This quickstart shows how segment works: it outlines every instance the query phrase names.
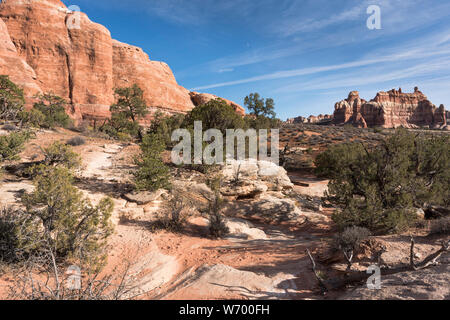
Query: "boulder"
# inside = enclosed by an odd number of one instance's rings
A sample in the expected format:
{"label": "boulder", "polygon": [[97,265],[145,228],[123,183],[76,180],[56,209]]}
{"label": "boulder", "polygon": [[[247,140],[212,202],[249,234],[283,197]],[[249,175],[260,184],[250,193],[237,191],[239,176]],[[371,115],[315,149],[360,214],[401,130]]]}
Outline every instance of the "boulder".
{"label": "boulder", "polygon": [[273,193],[265,194],[251,204],[252,208],[251,207],[250,213],[272,220],[282,221],[297,220],[305,221],[305,217],[303,216],[301,211],[293,200],[285,198],[281,198],[282,195]]}
{"label": "boulder", "polygon": [[160,199],[162,195],[166,193],[166,191],[162,189],[152,192],[147,191],[141,192],[135,192],[122,195],[124,199],[136,205],[145,205],[151,202],[156,201]]}
{"label": "boulder", "polygon": [[294,200],[285,197],[282,193],[272,192],[267,192],[254,199],[239,200],[229,204],[226,211],[227,211],[228,215],[233,215],[262,218],[267,221],[272,222],[295,221],[303,224],[306,220],[306,216],[297,206]]}
{"label": "boulder", "polygon": [[254,225],[247,221],[242,219],[234,218],[227,218],[226,224],[229,229],[231,238],[235,237],[240,239],[251,240],[266,240],[267,236],[263,230],[254,227]]}
{"label": "boulder", "polygon": [[289,178],[285,169],[271,162],[265,161],[259,161],[251,159],[243,161],[228,160],[222,171],[223,181],[223,186],[221,189],[221,193],[226,196],[234,196],[240,198],[253,198],[268,191],[288,191],[293,189],[293,185]]}

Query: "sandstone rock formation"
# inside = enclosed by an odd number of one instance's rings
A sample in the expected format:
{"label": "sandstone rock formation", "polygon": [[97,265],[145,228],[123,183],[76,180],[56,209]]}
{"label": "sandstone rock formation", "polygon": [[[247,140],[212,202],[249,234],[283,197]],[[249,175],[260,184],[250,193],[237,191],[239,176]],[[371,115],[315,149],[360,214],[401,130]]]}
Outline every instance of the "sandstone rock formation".
{"label": "sandstone rock formation", "polygon": [[407,128],[422,127],[427,127],[435,129],[444,129],[447,125],[447,117],[444,105],[442,105],[438,108],[430,102],[426,96],[416,87],[413,93],[403,93],[401,89],[397,90],[394,89],[388,92],[379,92],[375,98],[369,102],[359,97],[359,93],[356,91],[351,92],[346,100],[336,103],[333,122],[337,125],[352,124],[359,127],[370,127],[377,126],[390,128],[394,128],[402,126]]}
{"label": "sandstone rock formation", "polygon": [[7,28],[2,19],[0,19],[0,74],[2,75],[6,74],[10,75],[10,79],[18,85],[23,88],[27,96],[34,96],[32,95],[42,92],[36,81],[37,77],[34,71],[24,60],[20,58],[14,45],[10,38]]}
{"label": "sandstone rock formation", "polygon": [[269,161],[257,161],[251,159],[244,161],[229,160],[221,172],[223,180],[222,186],[220,190],[222,194],[227,197],[233,197],[238,200],[230,204],[226,210],[231,215],[253,216],[273,222],[290,221],[295,221],[299,223],[303,223],[310,218],[310,215],[301,211],[297,206],[295,201],[286,197],[292,191],[294,186],[287,174],[285,169]]}
{"label": "sandstone rock formation", "polygon": [[289,178],[285,169],[271,162],[265,161],[259,161],[252,159],[244,161],[228,160],[222,171],[223,182],[223,186],[221,189],[221,193],[226,196],[242,198],[250,198],[259,195],[268,191],[281,191],[292,190],[293,185]]}
{"label": "sandstone rock formation", "polygon": [[334,116],[330,115],[325,115],[321,114],[317,116],[312,115],[307,118],[301,116],[299,117],[288,119],[286,122],[289,124],[315,124],[320,123],[331,122]]}
{"label": "sandstone rock formation", "polygon": [[169,66],[163,62],[151,61],[146,53],[140,48],[126,44],[113,40],[113,77],[114,87],[124,87],[134,83],[138,84],[144,91],[145,98],[148,105],[154,107],[164,110],[185,112],[189,111],[195,107],[194,103],[191,100],[188,90],[178,85],[174,76]]}
{"label": "sandstone rock formation", "polygon": [[[84,13],[70,11],[60,0],[8,0],[0,3],[0,40],[2,45],[0,49],[0,74],[10,75],[12,80],[23,86],[28,97],[38,92],[51,92],[64,98],[70,103],[68,112],[75,120],[88,119],[104,119],[110,116],[109,107],[114,101],[114,88],[138,84],[144,91],[147,104],[151,109],[160,109],[172,113],[184,113],[194,108],[196,99],[191,99],[190,91],[178,85],[172,72],[167,64],[150,60],[142,49],[113,40],[108,29],[91,21]],[[241,114],[244,108],[230,102]]]}
{"label": "sandstone rock formation", "polygon": [[[201,93],[195,92],[191,92],[190,95],[191,99],[195,106],[198,106],[207,103],[212,100],[219,98],[220,97],[214,96],[216,95]],[[245,115],[245,109],[241,106],[229,100],[221,98],[223,100],[229,105],[233,107],[237,113],[243,116]]]}
{"label": "sandstone rock formation", "polygon": [[360,116],[361,106],[367,101],[360,99],[358,91],[351,91],[347,99],[340,102],[336,103],[335,107],[334,118],[334,123],[339,124],[344,124],[348,123],[354,119]]}
{"label": "sandstone rock formation", "polygon": [[106,115],[110,105],[113,101],[112,90],[112,52],[111,37],[109,31],[102,26],[91,22],[85,14],[79,14],[80,28],[68,28],[66,21],[71,18],[74,13],[70,12],[60,0],[46,0],[42,1],[30,0],[21,1],[17,0],[8,0],[0,5],[0,16],[8,27],[9,33],[17,49],[19,55],[33,68],[36,73],[38,84],[44,92],[52,92],[66,99],[72,107],[70,114],[75,118],[81,118],[84,112],[94,111]]}
{"label": "sandstone rock formation", "polygon": [[381,290],[371,290],[364,286],[359,287],[346,294],[340,299],[345,300],[445,300],[449,298],[450,292],[450,288],[448,284],[450,280],[450,265],[446,262],[442,264],[432,268],[418,271],[404,272],[393,275],[384,276],[382,280],[382,286]]}
{"label": "sandstone rock formation", "polygon": [[196,270],[189,270],[180,276],[175,283],[169,294],[159,298],[176,300],[180,297],[188,297],[192,299],[202,300],[207,299],[268,299],[268,293],[273,297],[285,298],[289,295],[285,289],[279,288],[281,283],[289,276],[284,274],[277,275],[270,277],[252,272],[239,270],[222,264],[216,265],[204,265]]}

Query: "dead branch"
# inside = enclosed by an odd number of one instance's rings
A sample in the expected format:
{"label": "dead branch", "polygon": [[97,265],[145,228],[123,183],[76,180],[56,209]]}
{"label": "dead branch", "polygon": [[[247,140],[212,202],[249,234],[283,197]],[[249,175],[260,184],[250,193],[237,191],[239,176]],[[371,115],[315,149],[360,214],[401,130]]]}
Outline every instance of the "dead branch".
{"label": "dead branch", "polygon": [[325,294],[329,291],[323,280],[318,273],[316,268],[316,264],[313,257],[310,252],[308,248],[306,251],[309,257],[312,264],[312,270],[315,276],[319,283],[319,285],[321,289],[322,294]]}
{"label": "dead branch", "polygon": [[450,250],[450,240],[440,242],[442,246],[441,249],[425,258],[422,262],[416,265],[413,260],[414,256],[414,239],[412,239],[411,248],[412,259],[411,262],[412,262],[411,266],[413,270],[420,270],[433,266],[437,265],[438,263],[437,261],[442,255]]}
{"label": "dead branch", "polygon": [[[428,256],[421,262],[417,264],[414,261],[415,252],[414,254],[415,242],[413,238],[411,239],[410,260],[409,265],[404,265],[393,268],[386,267],[381,269],[381,275],[385,276],[409,271],[416,271],[425,269],[431,266],[434,266],[438,264],[437,260],[445,253],[450,250],[450,240],[443,241],[441,249]],[[309,250],[307,252],[312,264],[312,268],[315,275],[323,292],[340,289],[346,286],[362,282],[368,280],[368,275],[366,272],[358,271],[352,271],[348,270],[343,278],[332,279],[324,281],[319,276],[316,270],[316,264]]]}

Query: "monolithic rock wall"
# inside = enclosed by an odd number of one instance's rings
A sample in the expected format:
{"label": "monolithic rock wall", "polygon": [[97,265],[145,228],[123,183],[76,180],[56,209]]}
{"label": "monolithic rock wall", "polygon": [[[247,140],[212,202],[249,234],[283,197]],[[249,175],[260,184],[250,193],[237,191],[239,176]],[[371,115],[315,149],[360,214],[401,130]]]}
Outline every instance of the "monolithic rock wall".
{"label": "monolithic rock wall", "polygon": [[[195,107],[195,101],[188,90],[178,85],[172,72],[168,65],[162,62],[152,61],[142,49],[113,40],[108,29],[91,21],[84,13],[72,12],[59,0],[3,0],[0,6],[0,39],[2,46],[0,50],[0,74],[8,74],[13,81],[24,87],[27,95],[38,92],[51,92],[66,99],[70,105],[69,113],[75,120],[88,119],[103,119],[110,116],[109,107],[114,101],[114,88],[128,86],[136,83],[143,89],[147,105],[153,110],[160,109],[172,113],[184,113]],[[238,110],[245,110],[239,106]]]}
{"label": "monolithic rock wall", "polygon": [[37,78],[35,72],[19,55],[10,37],[6,26],[2,19],[0,19],[0,75],[10,75],[11,80],[24,89],[25,94],[28,96],[32,96],[41,92],[41,90],[36,81]]}

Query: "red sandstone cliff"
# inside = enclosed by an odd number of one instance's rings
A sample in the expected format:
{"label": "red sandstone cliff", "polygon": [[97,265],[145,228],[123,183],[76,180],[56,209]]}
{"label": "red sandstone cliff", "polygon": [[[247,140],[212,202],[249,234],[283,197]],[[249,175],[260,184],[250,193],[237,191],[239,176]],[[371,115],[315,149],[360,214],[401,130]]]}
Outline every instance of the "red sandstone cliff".
{"label": "red sandstone cliff", "polygon": [[69,29],[65,20],[70,18],[71,14],[62,2],[58,0],[8,0],[0,5],[0,17],[6,23],[11,38],[19,54],[35,71],[38,85],[44,92],[52,92],[66,99],[72,106],[70,113],[75,118],[81,118],[85,108],[98,110],[100,114],[105,114],[113,100],[112,89],[112,41],[109,31],[102,26],[91,22],[86,15],[80,13],[80,29]]}
{"label": "red sandstone cliff", "polygon": [[24,89],[26,96],[32,96],[42,91],[37,84],[36,80],[37,78],[34,71],[18,54],[16,48],[11,40],[6,26],[0,18],[0,75],[10,75],[11,80]]}
{"label": "red sandstone cliff", "polygon": [[[110,116],[109,107],[114,101],[113,88],[127,86],[137,83],[144,90],[147,106],[170,112],[186,112],[195,107],[197,99],[191,99],[190,91],[178,85],[172,72],[167,64],[150,60],[142,49],[113,40],[108,30],[101,25],[91,22],[86,14],[70,12],[60,0],[7,0],[0,3],[0,39],[1,43],[0,54],[0,74],[10,75],[11,79],[24,87],[27,96],[40,91],[52,92],[66,99],[70,104],[69,114],[76,119],[103,119]],[[68,28],[67,26],[79,16],[79,28]],[[240,112],[243,108],[233,103]]]}
{"label": "red sandstone cliff", "polygon": [[397,90],[394,89],[388,92],[381,92],[372,100],[368,102],[359,97],[359,93],[355,91],[350,93],[347,99],[335,104],[334,121],[335,125],[352,124],[359,127],[368,127],[379,126],[389,128],[394,128],[402,126],[408,128],[418,127],[443,128],[447,127],[447,119],[445,109],[443,105],[438,108],[430,102],[426,96],[416,88],[413,93],[403,93],[401,89]]}
{"label": "red sandstone cliff", "polygon": [[142,49],[113,40],[113,75],[114,87],[122,87],[129,86],[134,83],[138,84],[144,91],[145,98],[149,106],[161,108],[170,111],[177,111],[186,112],[195,107],[190,97],[188,90],[178,85],[174,76],[169,66],[163,62],[151,61],[148,56]]}

